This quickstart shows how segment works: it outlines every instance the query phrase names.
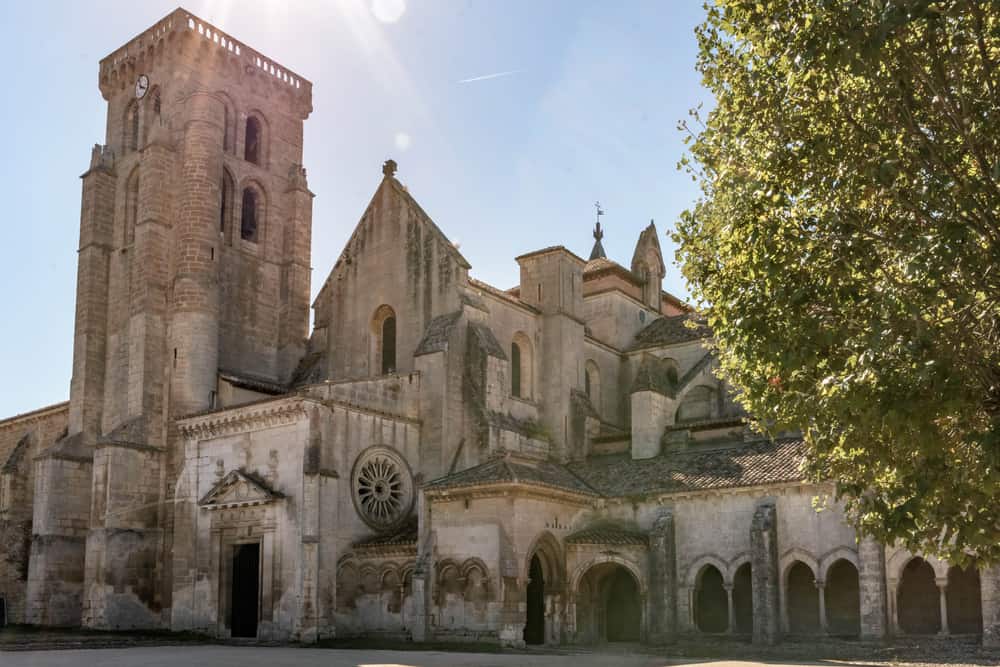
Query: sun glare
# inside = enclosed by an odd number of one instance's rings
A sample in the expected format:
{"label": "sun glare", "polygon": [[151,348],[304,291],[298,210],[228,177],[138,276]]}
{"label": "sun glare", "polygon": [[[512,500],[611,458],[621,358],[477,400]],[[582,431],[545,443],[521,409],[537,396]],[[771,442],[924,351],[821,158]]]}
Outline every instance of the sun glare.
{"label": "sun glare", "polygon": [[383,23],[395,23],[402,17],[406,10],[406,0],[372,0],[371,6],[372,12],[376,19]]}

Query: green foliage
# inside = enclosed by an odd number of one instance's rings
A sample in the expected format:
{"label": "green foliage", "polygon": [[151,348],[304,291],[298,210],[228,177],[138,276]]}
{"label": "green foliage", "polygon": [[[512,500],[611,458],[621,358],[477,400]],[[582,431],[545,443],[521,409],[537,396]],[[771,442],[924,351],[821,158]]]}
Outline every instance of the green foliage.
{"label": "green foliage", "polygon": [[986,2],[910,0],[718,0],[697,32],[701,50],[697,66],[718,104],[708,115],[694,111],[687,130],[690,153],[680,162],[702,186],[702,197],[677,225],[678,259],[714,330],[722,371],[763,429],[802,429],[809,446],[811,477],[834,480],[852,518],[865,533],[958,560],[1000,561],[1000,69],[1000,5]]}

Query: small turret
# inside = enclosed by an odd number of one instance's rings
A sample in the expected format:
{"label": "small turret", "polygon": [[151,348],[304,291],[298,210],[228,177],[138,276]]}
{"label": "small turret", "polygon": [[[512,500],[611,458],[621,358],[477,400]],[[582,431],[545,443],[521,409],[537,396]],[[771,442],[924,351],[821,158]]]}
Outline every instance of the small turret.
{"label": "small turret", "polygon": [[654,222],[651,220],[649,225],[641,233],[634,252],[631,264],[631,271],[642,281],[642,302],[660,312],[661,309],[661,289],[662,281],[665,275],[665,268]]}

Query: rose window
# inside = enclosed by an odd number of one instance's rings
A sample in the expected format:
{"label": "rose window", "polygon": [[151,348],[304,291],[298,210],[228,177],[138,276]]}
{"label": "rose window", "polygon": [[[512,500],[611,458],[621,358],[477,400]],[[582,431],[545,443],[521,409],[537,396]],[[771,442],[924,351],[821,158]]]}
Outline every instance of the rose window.
{"label": "rose window", "polygon": [[353,476],[354,502],[361,517],[373,528],[383,530],[394,528],[409,513],[413,498],[413,486],[408,466],[399,454],[389,448],[374,448],[363,453],[355,464]]}

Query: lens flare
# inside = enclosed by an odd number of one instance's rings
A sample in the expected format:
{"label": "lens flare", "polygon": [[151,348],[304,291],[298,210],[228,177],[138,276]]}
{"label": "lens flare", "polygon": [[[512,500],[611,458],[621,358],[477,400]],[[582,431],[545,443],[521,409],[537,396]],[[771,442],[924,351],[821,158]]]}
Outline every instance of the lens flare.
{"label": "lens flare", "polygon": [[402,17],[406,10],[406,0],[372,0],[371,8],[373,14],[377,20],[383,23],[395,23]]}

